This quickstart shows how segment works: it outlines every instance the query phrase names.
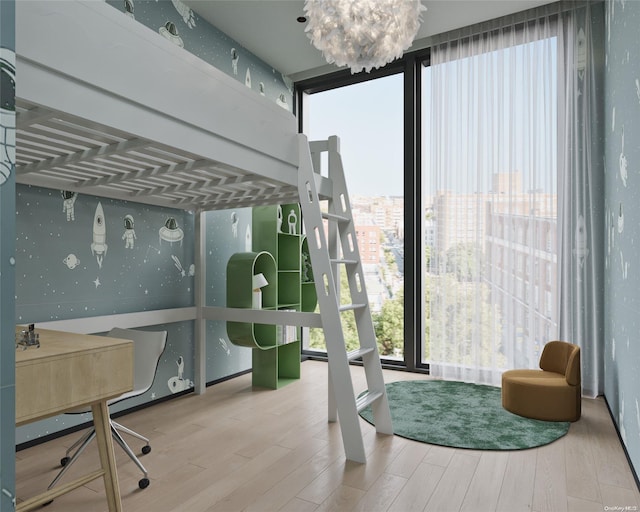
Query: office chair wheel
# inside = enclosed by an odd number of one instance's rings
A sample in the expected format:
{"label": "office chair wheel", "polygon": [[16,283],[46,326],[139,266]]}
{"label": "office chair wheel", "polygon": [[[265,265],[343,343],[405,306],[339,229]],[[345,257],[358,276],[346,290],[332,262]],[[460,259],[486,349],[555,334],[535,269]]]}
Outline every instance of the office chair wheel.
{"label": "office chair wheel", "polygon": [[151,452],[151,448],[150,445],[146,445],[141,448],[142,454],[146,454],[145,455]]}
{"label": "office chair wheel", "polygon": [[139,481],[139,487],[140,489],[144,489],[148,487],[150,483],[149,479],[145,477],[140,480]]}
{"label": "office chair wheel", "polygon": [[63,468],[69,462],[70,458],[71,457],[65,456],[60,460],[60,464]]}

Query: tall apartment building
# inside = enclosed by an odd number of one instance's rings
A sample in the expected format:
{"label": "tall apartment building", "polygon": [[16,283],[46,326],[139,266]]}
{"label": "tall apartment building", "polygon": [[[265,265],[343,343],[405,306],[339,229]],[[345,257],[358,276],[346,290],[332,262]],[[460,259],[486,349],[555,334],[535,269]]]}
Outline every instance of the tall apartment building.
{"label": "tall apartment building", "polygon": [[[527,361],[517,360],[514,353],[505,354],[511,367],[527,367],[530,361],[538,362],[542,345],[557,333],[557,195],[535,191],[523,192],[521,173],[494,173],[491,193],[464,194],[447,191],[438,191],[433,199],[433,218],[430,233],[435,240],[430,271],[445,272],[444,254],[451,248],[459,244],[475,244],[483,253],[484,267],[481,278],[489,286],[491,302],[498,305],[503,315],[514,319],[509,328],[504,321],[503,339],[515,339],[529,350],[521,352]],[[509,347],[510,343],[503,343],[502,347]]]}

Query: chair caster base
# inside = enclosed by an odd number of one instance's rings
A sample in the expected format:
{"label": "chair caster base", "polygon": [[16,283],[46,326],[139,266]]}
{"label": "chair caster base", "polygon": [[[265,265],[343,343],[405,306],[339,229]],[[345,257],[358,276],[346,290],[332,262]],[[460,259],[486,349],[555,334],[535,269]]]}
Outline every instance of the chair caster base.
{"label": "chair caster base", "polygon": [[148,487],[150,483],[149,479],[147,478],[142,478],[138,483],[140,489],[144,489]]}
{"label": "chair caster base", "polygon": [[146,454],[145,455],[151,452],[151,446],[150,445],[146,445],[141,448],[142,454]]}
{"label": "chair caster base", "polygon": [[69,462],[70,458],[71,457],[65,456],[60,460],[60,464],[63,468]]}

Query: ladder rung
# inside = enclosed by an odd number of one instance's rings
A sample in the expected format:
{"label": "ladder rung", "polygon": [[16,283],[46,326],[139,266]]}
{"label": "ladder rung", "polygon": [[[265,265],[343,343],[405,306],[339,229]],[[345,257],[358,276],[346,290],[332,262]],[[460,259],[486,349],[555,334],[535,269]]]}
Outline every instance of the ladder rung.
{"label": "ladder rung", "polygon": [[347,259],[330,259],[331,263],[338,264],[342,264],[347,265],[351,264],[352,265],[356,264],[359,262],[357,260]]}
{"label": "ladder rung", "polygon": [[334,214],[326,212],[322,212],[322,217],[328,220],[330,220],[338,222],[349,222],[349,217]]}
{"label": "ladder rung", "polygon": [[347,358],[350,362],[351,361],[355,360],[369,353],[373,352],[374,348],[368,347],[370,348],[363,348],[357,349],[347,353]]}
{"label": "ladder rung", "polygon": [[383,396],[383,392],[372,392],[366,391],[360,396],[356,400],[356,408],[358,412],[362,411],[365,408]]}
{"label": "ladder rung", "polygon": [[360,309],[365,307],[367,305],[363,304],[345,304],[339,306],[339,311],[342,312],[352,310]]}

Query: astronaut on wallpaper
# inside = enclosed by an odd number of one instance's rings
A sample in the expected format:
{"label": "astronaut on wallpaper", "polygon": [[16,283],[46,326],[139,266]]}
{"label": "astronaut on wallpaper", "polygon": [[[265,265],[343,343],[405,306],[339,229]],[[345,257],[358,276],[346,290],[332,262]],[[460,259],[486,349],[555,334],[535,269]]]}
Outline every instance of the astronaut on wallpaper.
{"label": "astronaut on wallpaper", "polygon": [[167,383],[171,393],[175,393],[189,389],[194,386],[193,381],[184,378],[184,360],[182,356],[179,356],[176,362],[178,366],[178,375],[170,378]]}
{"label": "astronaut on wallpaper", "polygon": [[122,236],[122,240],[125,240],[125,249],[134,249],[134,242],[137,237],[136,236],[134,226],[134,220],[132,215],[129,214],[124,217],[124,224],[125,230]]}
{"label": "astronaut on wallpaper", "polygon": [[233,74],[237,76],[238,70],[238,64],[239,56],[237,51],[234,47],[231,50],[231,55]]}
{"label": "astronaut on wallpaper", "polygon": [[91,246],[92,255],[95,255],[98,263],[99,268],[102,268],[103,258],[107,251],[108,247],[106,243],[106,227],[103,207],[99,201],[94,215],[93,228],[93,236]]}
{"label": "astronaut on wallpaper", "polygon": [[77,198],[77,193],[69,191],[62,190],[61,193],[63,200],[63,213],[66,213],[66,218],[67,222],[75,220],[75,214],[74,205]]}
{"label": "astronaut on wallpaper", "polygon": [[5,183],[15,168],[16,127],[15,106],[15,52],[6,48],[0,48],[0,186]]}
{"label": "astronaut on wallpaper", "polygon": [[238,225],[239,219],[237,214],[235,211],[231,213],[231,218],[232,234],[234,238],[237,238],[238,234]]}

